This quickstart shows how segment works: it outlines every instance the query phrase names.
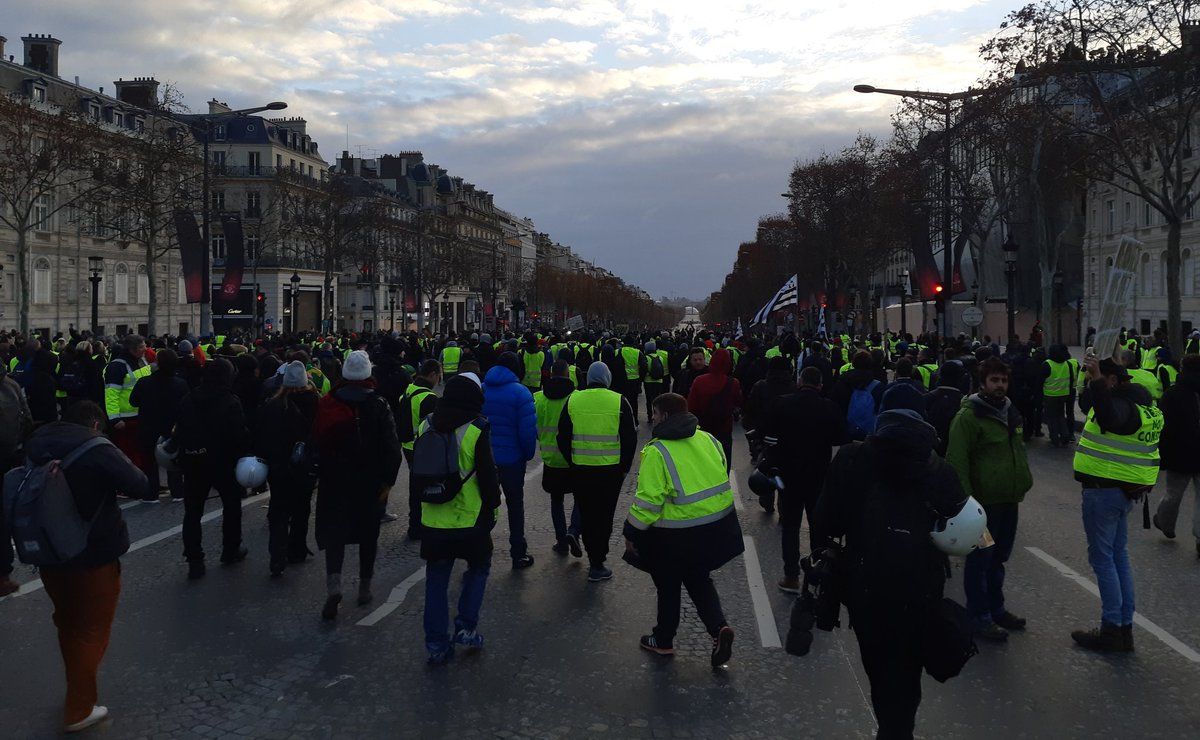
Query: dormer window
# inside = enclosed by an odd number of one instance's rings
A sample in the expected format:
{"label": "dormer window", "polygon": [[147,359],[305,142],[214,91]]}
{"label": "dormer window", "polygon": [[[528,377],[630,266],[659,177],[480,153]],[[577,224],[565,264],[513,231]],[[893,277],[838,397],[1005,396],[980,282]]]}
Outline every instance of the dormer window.
{"label": "dormer window", "polygon": [[226,138],[226,129],[224,124],[215,124],[212,129],[214,141],[224,141]]}
{"label": "dormer window", "polygon": [[31,88],[31,92],[30,96],[33,102],[42,103],[46,103],[46,96],[47,92],[45,86],[33,85]]}
{"label": "dormer window", "polygon": [[112,122],[114,126],[119,127],[124,127],[124,114],[114,110],[112,113]]}
{"label": "dormer window", "polygon": [[94,121],[101,121],[101,108],[98,104],[90,103],[88,109],[89,117]]}

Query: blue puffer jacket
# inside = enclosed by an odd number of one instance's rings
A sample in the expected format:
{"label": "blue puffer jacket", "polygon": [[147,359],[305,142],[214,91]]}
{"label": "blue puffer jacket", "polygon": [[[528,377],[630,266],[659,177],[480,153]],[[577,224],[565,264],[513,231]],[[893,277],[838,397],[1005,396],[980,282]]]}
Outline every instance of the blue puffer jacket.
{"label": "blue puffer jacket", "polygon": [[491,426],[491,442],[496,464],[501,466],[518,464],[532,459],[536,452],[537,438],[536,413],[532,394],[510,369],[496,364],[486,374],[483,385],[484,395],[483,415],[487,417]]}

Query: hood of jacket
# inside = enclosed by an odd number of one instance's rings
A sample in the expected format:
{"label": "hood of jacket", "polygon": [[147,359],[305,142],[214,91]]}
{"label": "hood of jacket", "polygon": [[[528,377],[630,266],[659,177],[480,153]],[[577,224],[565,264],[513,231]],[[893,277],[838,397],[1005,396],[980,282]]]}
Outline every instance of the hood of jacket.
{"label": "hood of jacket", "polygon": [[518,378],[508,367],[498,364],[488,370],[484,378],[484,385],[490,387],[499,387],[520,382]]}
{"label": "hood of jacket", "polygon": [[559,377],[551,377],[546,380],[543,385],[543,391],[546,398],[553,400],[559,400],[565,398],[571,394],[574,389],[574,385],[569,378]]}
{"label": "hood of jacket", "polygon": [[698,428],[698,419],[694,414],[684,412],[672,415],[652,429],[652,437],[659,439],[673,440],[689,438],[695,434]]}
{"label": "hood of jacket", "polygon": [[1003,406],[998,407],[989,402],[978,392],[963,399],[961,407],[973,409],[977,416],[983,418],[991,418],[1004,425],[1008,425],[1013,405],[1010,399],[1006,397]]}
{"label": "hood of jacket", "polygon": [[43,464],[51,460],[60,459],[68,454],[81,444],[91,438],[101,436],[99,432],[71,423],[56,421],[43,425],[34,432],[26,444],[26,451],[30,461],[36,464]]}
{"label": "hood of jacket", "polygon": [[447,383],[443,394],[436,403],[435,408],[430,418],[430,423],[435,430],[443,433],[451,431],[479,417],[484,403],[484,397],[482,391],[476,383],[468,378],[457,376]]}
{"label": "hood of jacket", "polygon": [[1064,344],[1055,344],[1048,347],[1047,359],[1057,362],[1065,362],[1070,359],[1069,349]]}
{"label": "hood of jacket", "polygon": [[724,349],[718,349],[713,354],[708,369],[712,374],[727,375],[731,372],[732,366],[732,359],[728,350]]}
{"label": "hood of jacket", "polygon": [[880,412],[877,417],[875,432],[867,439],[877,456],[876,467],[881,473],[906,481],[915,480],[926,474],[938,438],[935,428],[924,421],[920,414],[907,408]]}

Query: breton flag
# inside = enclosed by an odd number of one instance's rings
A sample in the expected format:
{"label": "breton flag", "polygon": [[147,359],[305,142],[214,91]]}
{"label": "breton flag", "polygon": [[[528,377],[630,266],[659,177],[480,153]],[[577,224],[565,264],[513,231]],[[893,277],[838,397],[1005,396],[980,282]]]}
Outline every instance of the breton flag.
{"label": "breton flag", "polygon": [[827,334],[826,317],[825,308],[823,304],[819,310],[819,318],[817,332],[818,336],[824,336]]}
{"label": "breton flag", "polygon": [[744,333],[741,320],[739,316],[738,320],[734,338],[737,339],[741,339]]}
{"label": "breton flag", "polygon": [[790,306],[794,306],[798,304],[797,275],[793,275],[777,292],[773,298],[757,313],[751,323],[753,325],[765,323],[774,311]]}

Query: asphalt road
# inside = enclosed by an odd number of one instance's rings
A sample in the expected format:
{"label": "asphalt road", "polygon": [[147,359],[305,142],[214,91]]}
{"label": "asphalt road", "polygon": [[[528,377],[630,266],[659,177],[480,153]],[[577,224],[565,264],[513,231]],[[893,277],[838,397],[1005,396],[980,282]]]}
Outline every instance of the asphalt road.
{"label": "asphalt road", "polygon": [[[733,662],[723,671],[709,669],[707,637],[688,601],[673,660],[640,652],[636,641],[654,622],[654,592],[648,577],[613,558],[614,581],[588,585],[585,561],[555,555],[547,502],[536,466],[526,478],[527,533],[537,562],[530,570],[512,572],[507,557],[507,522],[502,516],[480,629],[486,650],[437,669],[425,667],[421,620],[424,584],[416,545],[403,541],[404,520],[383,526],[373,605],[359,608],[349,599],[335,625],[318,619],[325,591],[321,559],[289,569],[279,581],[267,578],[265,499],[248,499],[243,526],[251,557],[238,566],[211,565],[204,581],[186,582],[179,533],[180,505],[131,505],[125,512],[137,550],[123,558],[123,588],[110,650],[101,672],[101,694],[113,717],[91,732],[95,737],[533,737],[870,737],[875,726],[853,635],[844,630],[817,634],[811,654],[800,659],[780,649],[791,601],[774,587],[781,574],[778,528],[748,494],[749,463],[744,442],[737,441],[735,458],[743,528],[753,547],[714,576],[730,622],[738,632]],[[1054,450],[1038,439],[1030,453],[1037,483],[1024,505],[1007,588],[1009,609],[1029,619],[1029,629],[1001,646],[986,644],[960,677],[943,685],[926,678],[917,734],[927,737],[1190,737],[1200,728],[1200,609],[1200,565],[1187,530],[1193,500],[1185,501],[1176,542],[1141,529],[1140,511],[1130,518],[1140,617],[1136,653],[1112,658],[1074,648],[1068,631],[1099,620],[1080,519],[1078,486],[1070,479],[1070,451]],[[48,737],[58,733],[63,681],[48,597],[27,585],[24,593],[0,601],[0,734],[7,738]],[[351,547],[344,587],[353,594],[356,554]],[[219,519],[205,524],[205,541],[218,542]],[[630,475],[617,516],[622,518],[634,485]],[[393,510],[403,512],[404,482],[395,489]],[[36,574],[21,565],[17,579],[36,586]],[[959,567],[947,593],[961,597]],[[613,551],[619,554],[620,522],[614,526]]]}

